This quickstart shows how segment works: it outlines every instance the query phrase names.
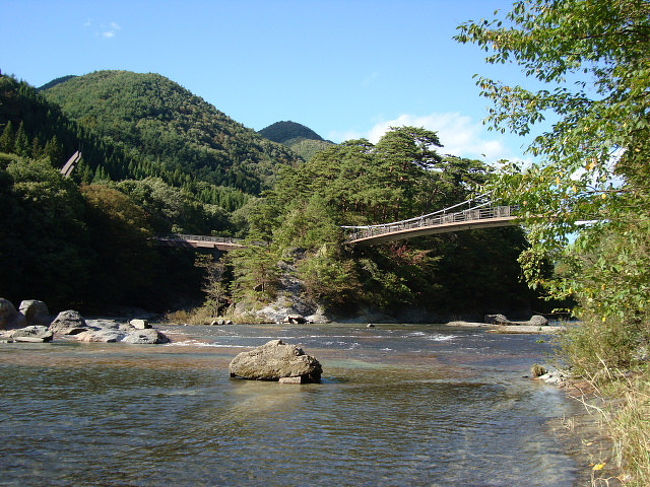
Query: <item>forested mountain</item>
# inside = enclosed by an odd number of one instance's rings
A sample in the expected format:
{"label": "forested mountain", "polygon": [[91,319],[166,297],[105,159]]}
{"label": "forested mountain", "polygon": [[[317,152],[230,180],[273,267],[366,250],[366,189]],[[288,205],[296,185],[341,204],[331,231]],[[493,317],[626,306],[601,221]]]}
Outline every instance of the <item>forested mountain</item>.
{"label": "forested mountain", "polygon": [[141,74],[125,71],[99,71],[85,75],[71,78],[42,91],[48,100],[60,106],[65,114],[81,126],[90,129],[126,153],[132,162],[128,168],[129,176],[139,178],[148,175],[155,166],[172,175],[170,183],[181,186],[198,180],[217,185],[234,187],[253,195],[272,186],[276,166],[280,163],[296,163],[299,159],[284,146],[270,141],[231,119],[211,105],[171,80],[157,74]]}
{"label": "forested mountain", "polygon": [[284,144],[290,148],[305,160],[308,160],[321,150],[325,149],[333,144],[331,141],[325,140],[315,132],[309,128],[301,124],[290,121],[281,121],[273,124],[259,131],[259,134],[272,141]]}

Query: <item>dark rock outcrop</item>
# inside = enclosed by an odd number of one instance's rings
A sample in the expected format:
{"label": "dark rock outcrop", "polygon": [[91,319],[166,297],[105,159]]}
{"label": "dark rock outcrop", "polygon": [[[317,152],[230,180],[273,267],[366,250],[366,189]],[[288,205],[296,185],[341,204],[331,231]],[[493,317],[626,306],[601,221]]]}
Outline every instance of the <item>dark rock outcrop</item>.
{"label": "dark rock outcrop", "polygon": [[280,340],[272,340],[264,345],[247,352],[240,353],[230,362],[229,369],[231,377],[259,380],[277,380],[287,377],[299,377],[301,383],[308,382],[320,382],[322,368],[318,360],[307,354],[298,346],[284,343]]}
{"label": "dark rock outcrop", "polygon": [[8,300],[4,298],[0,298],[0,329],[16,329],[25,327],[26,321],[24,315],[18,312],[12,303]]}

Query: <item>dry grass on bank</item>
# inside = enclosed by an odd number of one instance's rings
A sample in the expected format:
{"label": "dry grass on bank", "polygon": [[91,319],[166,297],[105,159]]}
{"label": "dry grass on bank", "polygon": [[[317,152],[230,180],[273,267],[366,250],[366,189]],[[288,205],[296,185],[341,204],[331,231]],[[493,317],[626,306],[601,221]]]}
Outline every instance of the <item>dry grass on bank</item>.
{"label": "dry grass on bank", "polygon": [[597,383],[569,384],[569,393],[583,403],[593,421],[585,420],[580,421],[582,428],[583,446],[588,446],[583,453],[587,452],[591,463],[591,485],[595,487],[610,487],[621,485],[632,487],[650,487],[650,376],[647,367],[623,374],[615,374],[609,371],[609,381]]}
{"label": "dry grass on bank", "polygon": [[623,480],[626,485],[637,487],[650,487],[650,375],[646,369],[641,373],[609,383],[605,392],[607,397],[620,398],[605,411],[606,424],[614,443],[614,459],[624,472]]}

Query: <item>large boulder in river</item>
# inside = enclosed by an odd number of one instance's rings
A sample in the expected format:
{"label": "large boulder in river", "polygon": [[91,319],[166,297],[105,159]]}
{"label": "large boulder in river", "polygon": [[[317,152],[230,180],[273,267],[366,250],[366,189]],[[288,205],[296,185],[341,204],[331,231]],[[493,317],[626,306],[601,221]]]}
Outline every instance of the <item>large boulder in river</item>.
{"label": "large boulder in river", "polygon": [[22,300],[19,306],[19,310],[25,317],[27,325],[49,326],[51,320],[49,311],[47,305],[43,301],[33,300]]}
{"label": "large boulder in river", "polygon": [[0,298],[0,329],[15,329],[25,327],[25,317],[15,309],[14,305],[8,300],[4,298]]}
{"label": "large boulder in river", "polygon": [[49,326],[50,331],[56,334],[63,335],[75,335],[87,330],[88,326],[83,318],[78,311],[72,310],[67,310],[59,313]]}
{"label": "large boulder in river", "polygon": [[280,340],[272,340],[264,345],[249,351],[240,353],[230,362],[229,369],[231,377],[259,380],[280,380],[281,378],[292,377],[300,378],[300,382],[319,382],[322,374],[322,368],[319,362],[313,357],[307,354],[298,346],[284,343]]}

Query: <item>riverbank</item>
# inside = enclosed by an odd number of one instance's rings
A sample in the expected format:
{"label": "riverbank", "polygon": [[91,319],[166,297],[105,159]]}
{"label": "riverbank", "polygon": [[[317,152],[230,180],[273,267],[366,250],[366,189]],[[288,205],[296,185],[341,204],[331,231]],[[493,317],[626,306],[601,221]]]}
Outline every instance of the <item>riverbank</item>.
{"label": "riverbank", "polygon": [[559,436],[564,438],[573,454],[583,460],[582,471],[582,481],[587,485],[598,487],[614,487],[618,486],[643,487],[650,485],[650,376],[646,368],[639,368],[624,372],[612,373],[608,380],[599,384],[585,379],[568,377],[556,372],[537,377],[547,383],[555,385],[564,391],[568,397],[582,405],[582,413],[562,419],[559,423],[553,425],[553,429]]}

